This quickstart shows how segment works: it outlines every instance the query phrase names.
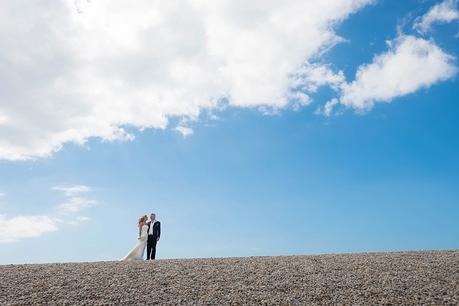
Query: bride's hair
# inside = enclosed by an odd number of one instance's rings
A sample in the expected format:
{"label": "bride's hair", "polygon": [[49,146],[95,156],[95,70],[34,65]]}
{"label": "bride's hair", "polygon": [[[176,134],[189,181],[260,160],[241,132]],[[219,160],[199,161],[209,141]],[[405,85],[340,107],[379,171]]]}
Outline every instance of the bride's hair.
{"label": "bride's hair", "polygon": [[148,219],[147,215],[143,215],[138,221],[138,226],[140,227],[142,223]]}

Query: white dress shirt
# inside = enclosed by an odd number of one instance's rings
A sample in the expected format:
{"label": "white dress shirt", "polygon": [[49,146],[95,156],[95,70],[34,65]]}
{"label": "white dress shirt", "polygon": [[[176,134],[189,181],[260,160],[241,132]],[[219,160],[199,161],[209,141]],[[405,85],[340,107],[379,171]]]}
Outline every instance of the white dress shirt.
{"label": "white dress shirt", "polygon": [[156,221],[155,219],[154,223],[152,220],[150,223],[149,232],[148,233],[149,235],[153,235],[153,226]]}

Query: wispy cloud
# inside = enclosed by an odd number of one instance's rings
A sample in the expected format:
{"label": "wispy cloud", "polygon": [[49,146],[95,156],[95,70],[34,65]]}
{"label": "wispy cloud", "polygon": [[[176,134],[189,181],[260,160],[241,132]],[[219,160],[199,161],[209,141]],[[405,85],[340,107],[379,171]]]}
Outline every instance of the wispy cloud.
{"label": "wispy cloud", "polygon": [[180,125],[175,128],[176,130],[177,131],[182,134],[182,136],[186,138],[188,136],[192,135],[194,133],[193,129],[190,128],[185,126]]}
{"label": "wispy cloud", "polygon": [[432,25],[436,23],[447,23],[459,20],[459,11],[457,8],[458,0],[447,0],[433,6],[426,14],[421,17],[417,19],[413,26],[414,29],[421,33],[424,33],[430,31]]}
{"label": "wispy cloud", "polygon": [[0,215],[0,243],[5,243],[14,242],[22,239],[29,238],[38,237],[44,234],[49,232],[53,232],[58,230],[58,221],[48,216],[19,216],[8,218],[4,215]]}
{"label": "wispy cloud", "polygon": [[91,207],[97,205],[97,201],[85,197],[82,195],[89,192],[92,190],[89,186],[83,185],[71,185],[67,186],[56,186],[51,189],[63,192],[65,197],[65,201],[57,206],[58,210],[63,213],[77,213],[83,210]]}
{"label": "wispy cloud", "polygon": [[336,98],[334,98],[326,102],[324,106],[318,108],[316,112],[316,114],[321,115],[323,115],[327,117],[331,116],[333,112],[333,108],[337,105],[339,104],[339,100]]}
{"label": "wispy cloud", "polygon": [[87,186],[83,185],[73,185],[69,186],[56,186],[51,189],[64,192],[65,196],[70,197],[78,195],[84,193],[90,192],[91,190],[91,188]]}
{"label": "wispy cloud", "polygon": [[63,203],[62,203],[58,205],[58,209],[62,212],[67,213],[76,213],[88,208],[89,208],[97,204],[97,201],[84,198],[80,197],[71,197]]}
{"label": "wispy cloud", "polygon": [[73,220],[69,221],[69,224],[74,225],[78,225],[82,223],[87,222],[91,219],[90,218],[85,216],[78,216]]}
{"label": "wispy cloud", "polygon": [[[0,215],[0,243],[8,243],[17,241],[22,239],[29,238],[38,237],[50,232],[58,231],[64,224],[77,225],[91,220],[86,216],[76,215],[80,212],[96,205],[97,201],[82,196],[92,190],[89,186],[81,185],[54,186],[50,189],[62,192],[65,199],[62,203],[57,205],[53,213],[49,215],[22,215],[11,217],[4,215]],[[62,221],[62,217],[65,217],[67,221]],[[0,193],[0,197],[6,194]]]}

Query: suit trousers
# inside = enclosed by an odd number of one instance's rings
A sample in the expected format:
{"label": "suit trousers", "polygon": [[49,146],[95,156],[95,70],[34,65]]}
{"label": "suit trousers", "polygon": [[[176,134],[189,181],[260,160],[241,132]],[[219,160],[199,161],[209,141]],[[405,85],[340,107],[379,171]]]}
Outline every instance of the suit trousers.
{"label": "suit trousers", "polygon": [[156,251],[157,239],[158,238],[152,235],[148,235],[147,242],[147,260],[151,260],[155,259]]}

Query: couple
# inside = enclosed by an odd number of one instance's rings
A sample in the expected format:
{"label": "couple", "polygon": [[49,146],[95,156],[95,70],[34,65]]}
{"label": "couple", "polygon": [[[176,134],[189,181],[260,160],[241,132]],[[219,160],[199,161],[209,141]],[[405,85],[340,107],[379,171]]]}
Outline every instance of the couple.
{"label": "couple", "polygon": [[156,245],[160,238],[161,229],[160,222],[156,220],[156,216],[153,212],[150,216],[150,221],[146,222],[148,221],[147,215],[142,216],[138,221],[139,235],[137,244],[122,260],[126,261],[137,260],[143,260],[145,248],[147,248],[147,260],[151,260],[155,259],[156,249]]}

